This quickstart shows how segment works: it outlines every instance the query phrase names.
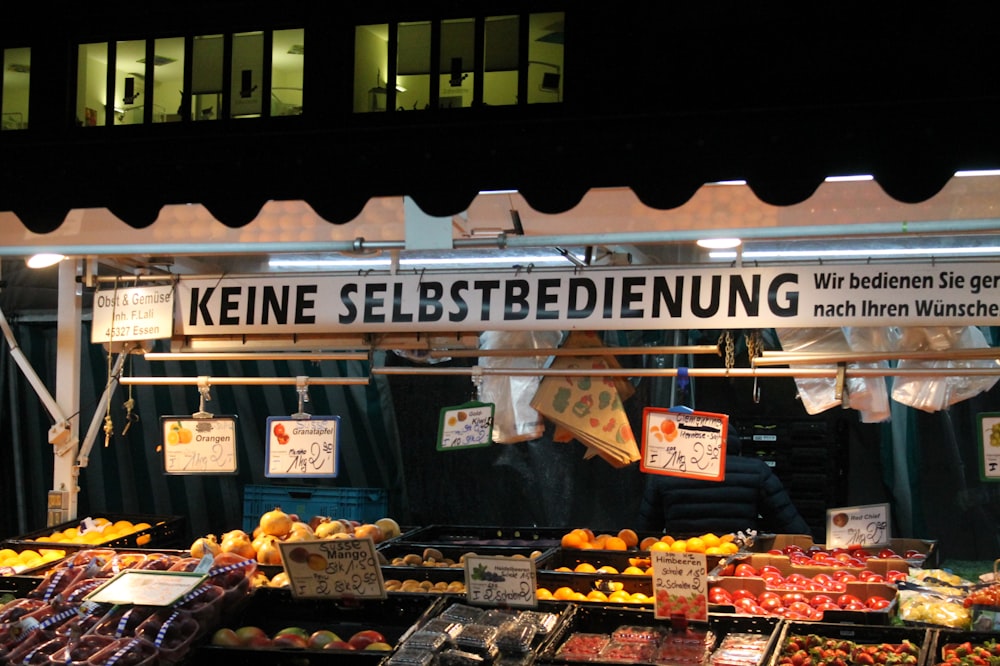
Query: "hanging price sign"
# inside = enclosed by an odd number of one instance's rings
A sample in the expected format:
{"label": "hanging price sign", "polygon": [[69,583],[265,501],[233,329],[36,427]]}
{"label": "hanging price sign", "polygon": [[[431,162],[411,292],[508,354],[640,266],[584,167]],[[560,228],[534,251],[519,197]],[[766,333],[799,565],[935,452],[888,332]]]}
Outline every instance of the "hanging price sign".
{"label": "hanging price sign", "polygon": [[503,556],[476,556],[470,555],[465,558],[465,578],[467,599],[474,604],[519,607],[537,607],[536,584],[536,569],[534,560],[530,558],[515,558]]}
{"label": "hanging price sign", "polygon": [[978,430],[981,455],[980,463],[981,480],[991,482],[1000,481],[1000,413],[979,414],[977,419],[979,426]]}
{"label": "hanging price sign", "polygon": [[866,547],[887,545],[891,542],[889,524],[889,504],[873,504],[859,506],[827,509],[827,532],[826,543],[828,548],[856,546]]}
{"label": "hanging price sign", "polygon": [[284,569],[289,575],[291,592],[294,597],[307,598],[349,598],[353,599],[386,598],[386,592],[373,540],[369,538],[345,538],[315,541],[279,542],[279,549]]}
{"label": "hanging price sign", "polygon": [[338,476],[339,416],[312,416],[308,418],[276,417],[267,417],[267,445],[265,477],[305,477],[332,478]]}
{"label": "hanging price sign", "polygon": [[237,466],[235,416],[203,418],[193,418],[189,416],[163,416],[161,420],[165,473],[182,475],[187,474],[236,474]]}
{"label": "hanging price sign", "polygon": [[653,572],[654,616],[659,619],[666,619],[676,615],[683,615],[690,619],[705,620],[708,614],[707,591],[706,555],[702,553],[677,553],[666,551],[654,551],[650,553]]}
{"label": "hanging price sign", "polygon": [[703,412],[680,412],[664,409],[646,407],[644,413],[641,471],[651,473],[719,481],[724,478],[726,441],[728,426],[728,415]]}
{"label": "hanging price sign", "polygon": [[474,401],[458,406],[441,409],[440,416],[437,450],[441,451],[483,447],[492,444],[492,432],[494,412],[494,404]]}

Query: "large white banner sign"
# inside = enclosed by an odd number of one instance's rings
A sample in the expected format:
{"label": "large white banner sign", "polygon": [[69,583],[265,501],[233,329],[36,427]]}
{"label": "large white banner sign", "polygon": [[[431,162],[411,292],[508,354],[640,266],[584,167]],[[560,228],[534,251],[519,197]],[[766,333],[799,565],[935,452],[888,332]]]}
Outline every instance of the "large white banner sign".
{"label": "large white banner sign", "polygon": [[238,277],[179,279],[174,333],[182,335],[214,335],[246,332],[283,334],[344,332],[617,329],[702,329],[859,326],[996,325],[1000,322],[1000,263],[956,263],[932,265],[862,265],[742,268],[630,268],[504,273],[284,276],[261,275]]}

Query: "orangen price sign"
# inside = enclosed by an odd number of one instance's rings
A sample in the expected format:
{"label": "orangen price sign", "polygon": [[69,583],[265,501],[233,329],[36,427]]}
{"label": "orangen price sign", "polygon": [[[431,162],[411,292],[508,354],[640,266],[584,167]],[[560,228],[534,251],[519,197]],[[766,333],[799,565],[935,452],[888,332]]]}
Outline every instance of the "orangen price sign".
{"label": "orangen price sign", "polygon": [[161,427],[163,438],[164,467],[167,474],[236,474],[237,466],[235,416],[194,417],[189,416],[161,416]]}

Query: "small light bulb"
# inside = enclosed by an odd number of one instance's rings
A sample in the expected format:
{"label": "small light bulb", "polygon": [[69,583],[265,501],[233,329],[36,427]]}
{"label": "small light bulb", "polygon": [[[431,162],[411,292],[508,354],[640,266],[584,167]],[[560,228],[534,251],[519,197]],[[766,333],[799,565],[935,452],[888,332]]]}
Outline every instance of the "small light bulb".
{"label": "small light bulb", "polygon": [[26,260],[26,264],[29,268],[36,269],[44,268],[52,266],[58,263],[66,258],[65,255],[54,253],[41,253],[32,256]]}

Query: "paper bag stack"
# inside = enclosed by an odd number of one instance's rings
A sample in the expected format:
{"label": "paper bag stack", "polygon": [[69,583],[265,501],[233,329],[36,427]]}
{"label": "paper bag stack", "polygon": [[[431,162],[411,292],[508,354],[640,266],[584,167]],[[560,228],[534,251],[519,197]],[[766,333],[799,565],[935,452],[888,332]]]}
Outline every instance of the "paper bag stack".
{"label": "paper bag stack", "polygon": [[[630,383],[619,378],[602,376],[600,371],[620,367],[612,356],[560,356],[553,361],[550,368],[593,369],[596,375],[567,377],[549,376],[542,379],[531,405],[534,409],[556,425],[555,441],[577,440],[588,448],[584,458],[599,456],[614,467],[623,467],[640,459],[640,453],[622,403],[635,391]],[[594,341],[600,342],[593,334],[580,334],[574,333],[564,346],[595,346]]]}

